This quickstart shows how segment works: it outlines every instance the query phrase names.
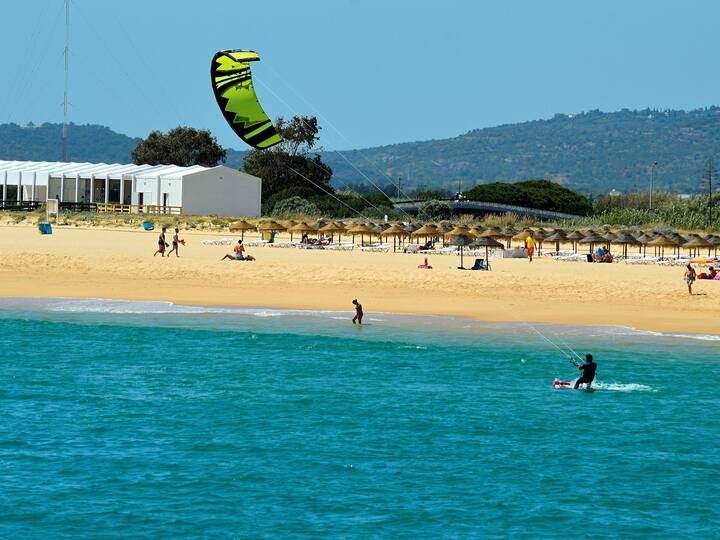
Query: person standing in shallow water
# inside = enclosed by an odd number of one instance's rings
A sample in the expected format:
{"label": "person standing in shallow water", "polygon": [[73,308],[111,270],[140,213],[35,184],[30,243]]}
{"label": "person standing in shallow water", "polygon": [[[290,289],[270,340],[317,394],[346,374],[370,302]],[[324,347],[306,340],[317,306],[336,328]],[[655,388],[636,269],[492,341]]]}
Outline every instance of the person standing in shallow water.
{"label": "person standing in shallow water", "polygon": [[352,302],[355,306],[356,313],[352,320],[353,324],[362,324],[363,312],[362,305],[357,301],[359,300],[355,299]]}
{"label": "person standing in shallow water", "polygon": [[688,293],[692,296],[692,286],[697,277],[695,269],[689,264],[688,264],[685,272],[684,277],[688,287]]}

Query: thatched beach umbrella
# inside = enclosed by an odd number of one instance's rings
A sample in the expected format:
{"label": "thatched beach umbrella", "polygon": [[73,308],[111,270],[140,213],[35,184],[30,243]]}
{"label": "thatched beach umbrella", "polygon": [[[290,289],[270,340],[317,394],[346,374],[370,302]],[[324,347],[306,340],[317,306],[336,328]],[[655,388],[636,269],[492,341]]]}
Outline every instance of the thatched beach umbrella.
{"label": "thatched beach umbrella", "polygon": [[512,238],[519,232],[514,228],[510,226],[506,227],[502,230],[503,235],[503,239],[505,240],[507,244],[507,248],[511,248],[511,242]]}
{"label": "thatched beach umbrella", "polygon": [[615,236],[614,243],[622,245],[622,251],[623,257],[627,257],[627,245],[638,245],[639,241],[632,235],[628,233],[621,233]]}
{"label": "thatched beach umbrella", "polygon": [[256,227],[260,231],[282,231],[287,230],[285,226],[273,220],[269,220],[261,223]]}
{"label": "thatched beach umbrella", "polygon": [[309,233],[315,233],[316,229],[311,225],[304,221],[298,223],[289,229],[289,231],[291,234],[291,242],[292,240],[293,233],[298,233],[302,235]]}
{"label": "thatched beach umbrella", "polygon": [[426,224],[416,230],[412,233],[412,237],[418,238],[423,237],[427,238],[432,237],[439,235],[438,227],[433,224]]}
{"label": "thatched beach umbrella", "polygon": [[520,241],[524,243],[525,239],[529,236],[535,237],[534,232],[532,229],[526,228],[516,234],[512,237],[512,240]]}
{"label": "thatched beach umbrella", "polygon": [[654,239],[654,235],[645,233],[635,236],[640,245],[639,253],[646,253],[646,247],[648,243]]}
{"label": "thatched beach umbrella", "polygon": [[241,232],[241,239],[244,240],[244,232],[248,230],[256,230],[256,226],[244,220],[240,220],[231,224],[229,227],[230,232]]}
{"label": "thatched beach umbrella", "polygon": [[263,233],[268,233],[269,238],[274,238],[274,233],[286,230],[285,226],[273,220],[269,220],[258,224],[257,229]]}
{"label": "thatched beach umbrella", "polygon": [[568,240],[567,233],[560,229],[558,229],[546,238],[545,241],[550,242],[555,242],[556,252],[557,253],[560,251],[559,246],[561,242],[567,242]]}
{"label": "thatched beach umbrella", "polygon": [[573,245],[573,250],[576,254],[577,252],[577,245],[578,241],[585,237],[585,234],[584,234],[579,231],[575,230],[567,235],[567,240],[571,241]]}
{"label": "thatched beach umbrella", "polygon": [[326,226],[327,224],[327,222],[326,221],[322,219],[318,219],[313,225],[312,223],[313,228],[317,231],[319,231],[321,228]]}
{"label": "thatched beach umbrella", "polygon": [[499,227],[490,227],[483,232],[480,236],[483,237],[495,239],[499,238],[503,238],[507,237]]}
{"label": "thatched beach umbrella", "polygon": [[472,244],[473,240],[467,235],[463,233],[458,233],[460,234],[453,235],[450,245],[460,247],[461,265],[459,268],[464,270],[463,257],[463,248],[468,245]]}
{"label": "thatched beach umbrella", "polygon": [[699,250],[702,248],[711,247],[711,244],[705,239],[699,236],[694,237],[682,245],[682,247],[690,251],[690,256],[693,256],[693,251],[695,256],[699,256]]}
{"label": "thatched beach umbrella", "polygon": [[467,235],[475,239],[480,238],[485,231],[482,227],[480,227],[475,226],[470,228]]}
{"label": "thatched beach umbrella", "polygon": [[674,240],[663,234],[659,234],[652,240],[647,243],[647,245],[653,246],[657,255],[659,248],[660,252],[660,257],[663,258],[664,256],[664,251],[665,247],[678,248],[678,243]]}
{"label": "thatched beach umbrella", "polygon": [[710,234],[705,237],[705,240],[709,243],[711,247],[708,248],[708,257],[711,249],[714,249],[714,254],[717,258],[717,254],[718,246],[720,246],[720,237],[715,235]]}
{"label": "thatched beach umbrella", "polygon": [[593,232],[588,234],[579,241],[580,244],[589,244],[590,248],[590,253],[594,252],[593,251],[594,244],[603,244],[607,241],[600,235],[597,233]]}
{"label": "thatched beach umbrella", "polygon": [[486,259],[485,257],[486,266],[489,270],[489,248],[497,248],[504,249],[504,245],[502,243],[491,237],[482,237],[482,236],[476,240],[469,246],[474,248],[481,247],[485,247],[486,251]]}
{"label": "thatched beach umbrella", "polygon": [[355,241],[355,235],[359,234],[361,237],[361,246],[364,242],[364,235],[368,235],[372,238],[373,235],[376,234],[372,228],[367,224],[363,223],[359,223],[353,227],[348,228],[347,232],[352,234],[353,242]]}
{"label": "thatched beach umbrella", "polygon": [[336,222],[331,222],[326,225],[317,231],[323,233],[328,233],[331,235],[338,234],[338,243],[340,240],[340,236],[343,231],[345,231],[345,226],[340,223]]}
{"label": "thatched beach umbrella", "polygon": [[380,233],[380,237],[393,237],[393,251],[396,252],[397,242],[398,240],[410,235],[402,226],[395,224]]}
{"label": "thatched beach umbrella", "polygon": [[463,225],[459,225],[454,228],[445,234],[450,237],[454,237],[460,235],[470,236],[469,235],[469,228]]}

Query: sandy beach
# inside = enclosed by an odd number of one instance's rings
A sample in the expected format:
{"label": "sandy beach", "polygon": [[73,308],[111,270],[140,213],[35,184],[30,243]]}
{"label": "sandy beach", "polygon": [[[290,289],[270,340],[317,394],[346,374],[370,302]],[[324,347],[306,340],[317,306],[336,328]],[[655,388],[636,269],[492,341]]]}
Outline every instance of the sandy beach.
{"label": "sandy beach", "polygon": [[[672,267],[560,262],[540,257],[531,264],[526,260],[496,260],[491,272],[458,271],[459,257],[446,255],[429,256],[433,270],[418,270],[423,256],[398,253],[372,253],[250,247],[247,252],[257,257],[255,262],[219,261],[233,246],[202,246],[202,239],[217,238],[218,234],[180,233],[187,241],[178,258],[152,257],[156,247],[157,232],[56,227],[53,235],[40,235],[33,226],[1,226],[0,233],[0,296],[27,297],[65,297],[168,301],[184,304],[245,306],[321,310],[346,310],[350,316],[353,298],[360,299],[367,313],[382,312],[452,315],[484,320],[518,322],[523,321],[591,325],[616,325],[663,332],[720,333],[720,281],[695,282],[695,296],[688,296],[683,278],[683,267]],[[469,256],[465,266],[473,264]]]}

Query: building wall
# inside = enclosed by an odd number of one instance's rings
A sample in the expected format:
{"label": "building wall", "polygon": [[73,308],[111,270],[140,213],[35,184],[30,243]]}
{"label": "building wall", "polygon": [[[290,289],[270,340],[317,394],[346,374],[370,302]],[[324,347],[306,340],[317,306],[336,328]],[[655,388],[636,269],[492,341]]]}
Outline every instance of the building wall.
{"label": "building wall", "polygon": [[183,213],[197,215],[208,215],[241,216],[256,217],[260,215],[261,205],[261,179],[220,165],[220,167],[190,174],[184,177],[182,189]]}
{"label": "building wall", "polygon": [[164,195],[167,194],[167,206],[183,206],[182,195],[182,178],[160,178],[158,187],[158,176],[147,176],[149,177],[138,176],[136,179],[136,185],[135,190],[132,196],[132,204],[139,204],[139,199],[138,194],[143,192],[143,204],[148,205],[163,205]]}

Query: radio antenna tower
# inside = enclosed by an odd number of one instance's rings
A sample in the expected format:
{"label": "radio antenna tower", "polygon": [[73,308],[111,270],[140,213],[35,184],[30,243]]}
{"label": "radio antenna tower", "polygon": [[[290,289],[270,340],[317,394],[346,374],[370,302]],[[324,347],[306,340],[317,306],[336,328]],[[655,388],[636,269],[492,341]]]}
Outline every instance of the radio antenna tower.
{"label": "radio antenna tower", "polygon": [[68,142],[67,138],[68,118],[68,84],[69,62],[70,21],[70,0],[64,0],[65,12],[65,37],[64,60],[64,89],[63,112],[62,141],[62,148],[61,161],[66,162],[67,160],[67,146]]}

